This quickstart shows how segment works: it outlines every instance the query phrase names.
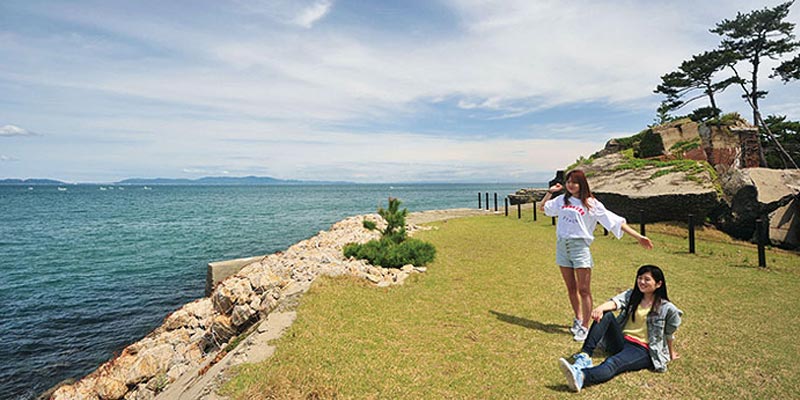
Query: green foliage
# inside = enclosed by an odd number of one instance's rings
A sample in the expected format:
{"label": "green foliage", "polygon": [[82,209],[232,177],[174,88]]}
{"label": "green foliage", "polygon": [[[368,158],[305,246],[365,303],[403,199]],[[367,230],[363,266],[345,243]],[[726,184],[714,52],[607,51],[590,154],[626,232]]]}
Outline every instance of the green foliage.
{"label": "green foliage", "polygon": [[660,135],[655,133],[652,129],[647,129],[641,137],[641,140],[639,144],[639,148],[638,157],[646,158],[651,157],[658,156],[663,154],[664,147],[662,139]]}
{"label": "green foliage", "polygon": [[[765,122],[775,138],[792,158],[796,164],[800,164],[800,121],[788,121],[786,116],[771,115],[766,118]],[[789,166],[779,150],[776,143],[770,138],[762,128],[761,137],[761,141],[768,167],[773,168],[788,168]]]}
{"label": "green foliage", "polygon": [[646,129],[634,135],[629,137],[623,138],[616,138],[617,142],[625,149],[629,149],[632,148],[640,142],[643,135],[652,129]]}
{"label": "green foliage", "polygon": [[732,112],[721,115],[719,119],[711,119],[706,122],[707,125],[717,125],[728,126],[733,125],[743,120],[742,116],[737,112]]}
{"label": "green foliage", "polygon": [[680,141],[671,146],[669,150],[673,153],[679,156],[683,153],[700,147],[701,141],[699,137],[686,141]]}
{"label": "green foliage", "polygon": [[[378,213],[388,224],[381,232],[382,237],[378,240],[372,240],[364,244],[350,243],[344,246],[343,251],[344,257],[368,260],[371,264],[389,268],[399,268],[407,264],[422,266],[434,260],[436,251],[433,245],[413,238],[408,239],[405,227],[405,219],[409,210],[399,208],[401,203],[397,198],[389,198],[389,204],[387,209],[379,208]],[[363,226],[370,230],[376,230],[377,226],[373,221],[364,220]]]}
{"label": "green foliage", "polygon": [[[628,149],[622,152],[626,159],[625,162],[615,167],[613,171],[628,170],[636,170],[648,167],[659,168],[659,170],[653,173],[648,179],[652,179],[672,173],[679,172],[684,172],[688,180],[700,183],[704,180],[698,175],[706,171],[711,176],[712,181],[716,182],[716,172],[710,164],[705,161],[701,161],[680,159],[665,161],[636,158],[633,154],[633,149]],[[716,188],[719,193],[721,188]]]}
{"label": "green foliage", "polygon": [[387,222],[387,226],[382,232],[382,238],[390,240],[395,243],[399,243],[406,239],[405,219],[409,210],[405,209],[401,210],[399,208],[401,201],[398,199],[390,197],[388,201],[388,209],[380,208],[378,210],[378,214]]}
{"label": "green foliage", "polygon": [[[736,19],[720,21],[711,32],[720,35],[722,39],[719,49],[733,55],[737,61],[747,61],[751,66],[752,81],[739,80],[743,83],[750,83],[750,89],[744,94],[749,99],[754,112],[754,122],[757,123],[755,116],[758,112],[758,99],[766,96],[767,92],[759,89],[757,78],[762,59],[766,57],[772,60],[779,60],[782,55],[790,53],[800,47],[800,42],[796,41],[793,32],[795,24],[785,20],[794,1],[789,1],[772,8],[765,8],[745,13],[737,13]],[[800,62],[795,59],[780,64],[772,76],[780,75],[787,80],[793,78],[799,74]]]}
{"label": "green foliage", "polygon": [[791,80],[800,80],[800,53],[792,59],[783,63],[775,69],[775,73],[770,77],[780,76],[785,84]]}
{"label": "green foliage", "polygon": [[581,156],[572,164],[567,167],[565,171],[569,171],[584,165],[592,164],[590,163],[595,159],[594,155],[587,158]]}
{"label": "green foliage", "polygon": [[411,264],[417,266],[422,266],[434,260],[436,252],[434,246],[429,243],[417,239],[411,238],[398,243],[388,239],[372,240],[364,244],[351,243],[345,246],[344,251],[345,257],[352,257],[369,261],[371,264],[381,266],[385,268],[399,268],[407,264]]}
{"label": "green foliage", "polygon": [[363,226],[365,229],[372,230],[376,230],[377,228],[376,222],[368,220],[365,219],[363,222]]}
{"label": "green foliage", "polygon": [[[659,114],[679,109],[687,104],[704,97],[708,97],[710,104],[708,108],[712,113],[711,117],[715,117],[719,113],[714,96],[717,92],[723,92],[729,85],[741,82],[737,77],[730,77],[716,82],[713,77],[736,59],[730,51],[716,50],[714,51],[707,51],[694,56],[689,60],[683,61],[678,70],[661,76],[662,82],[656,88],[654,92],[666,95],[666,99],[658,108]],[[690,94],[697,91],[704,94],[686,99]]]}
{"label": "green foliage", "polygon": [[697,122],[704,122],[713,119],[717,117],[721,111],[720,109],[712,107],[702,107],[692,111],[688,116],[692,121]]}

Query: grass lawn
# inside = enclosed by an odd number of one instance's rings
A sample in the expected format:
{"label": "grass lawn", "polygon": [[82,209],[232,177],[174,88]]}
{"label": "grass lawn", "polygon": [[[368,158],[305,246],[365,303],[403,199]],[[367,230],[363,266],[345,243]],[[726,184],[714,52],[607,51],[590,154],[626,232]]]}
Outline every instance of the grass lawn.
{"label": "grass lawn", "polygon": [[235,399],[293,398],[388,399],[492,399],[589,397],[594,398],[788,398],[800,395],[800,314],[797,310],[800,285],[800,255],[773,249],[767,249],[768,270],[759,269],[755,245],[732,241],[715,231],[697,231],[697,254],[689,254],[685,230],[669,225],[649,225],[647,234],[655,242],[655,250],[645,251],[630,237],[603,236],[600,228],[592,248],[595,264],[592,287],[596,305],[633,285],[637,267],[646,263],[659,265],[665,272],[671,300],[686,313],[675,343],[682,358],[670,363],[667,374],[646,371],[624,374],[605,384],[587,388],[578,395],[569,392],[555,360],[580,350],[568,330],[572,315],[558,268],[554,264],[555,234],[549,218],[517,220],[515,212],[510,217],[491,215],[432,223],[437,229],[418,233],[415,237],[435,243],[438,256],[425,273],[412,276],[402,287],[378,288],[353,278],[320,279],[302,299],[296,321],[277,342],[278,352],[264,363],[240,367],[223,391]]}

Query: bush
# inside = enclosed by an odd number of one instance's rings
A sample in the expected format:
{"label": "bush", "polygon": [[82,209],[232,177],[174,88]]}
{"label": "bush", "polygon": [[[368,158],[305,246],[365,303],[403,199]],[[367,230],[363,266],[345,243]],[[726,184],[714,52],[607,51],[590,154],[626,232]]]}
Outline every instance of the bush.
{"label": "bush", "polygon": [[432,244],[414,238],[398,243],[386,239],[372,240],[363,244],[351,243],[345,246],[344,251],[345,257],[352,257],[366,260],[372,264],[388,268],[399,268],[407,264],[411,264],[417,266],[422,266],[434,260],[436,251]]}
{"label": "bush", "polygon": [[[400,200],[390,197],[388,209],[379,208],[378,214],[387,221],[387,226],[382,232],[382,237],[378,240],[372,240],[364,244],[350,243],[344,246],[343,251],[344,256],[367,260],[370,264],[381,266],[385,268],[399,268],[407,264],[421,266],[433,261],[436,251],[432,244],[416,239],[408,239],[405,228],[405,218],[407,214],[407,209],[399,210]],[[370,221],[365,220],[363,226],[368,229],[373,230],[377,229],[376,224]]]}
{"label": "bush", "polygon": [[649,129],[642,136],[639,145],[639,153],[637,156],[640,158],[647,158],[662,155],[664,150],[664,147],[661,136]]}

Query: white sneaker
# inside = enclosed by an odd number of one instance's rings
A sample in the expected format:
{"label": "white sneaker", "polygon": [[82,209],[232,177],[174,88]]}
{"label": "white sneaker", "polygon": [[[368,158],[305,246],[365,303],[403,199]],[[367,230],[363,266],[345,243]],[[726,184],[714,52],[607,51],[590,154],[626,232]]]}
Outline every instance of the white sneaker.
{"label": "white sneaker", "polygon": [[582,321],[574,317],[572,327],[569,329],[571,333],[573,333],[574,336],[582,325]]}
{"label": "white sneaker", "polygon": [[588,330],[582,326],[579,326],[579,327],[575,333],[573,339],[578,342],[584,342],[588,335]]}

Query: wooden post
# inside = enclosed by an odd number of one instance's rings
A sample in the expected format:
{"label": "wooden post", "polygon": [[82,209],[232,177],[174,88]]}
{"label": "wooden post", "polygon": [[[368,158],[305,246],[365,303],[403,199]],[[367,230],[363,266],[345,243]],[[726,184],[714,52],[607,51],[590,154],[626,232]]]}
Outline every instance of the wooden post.
{"label": "wooden post", "polygon": [[764,225],[765,219],[757,218],[756,220],[756,224],[758,248],[758,259],[759,267],[764,268],[766,267],[765,246],[766,242]]}
{"label": "wooden post", "polygon": [[694,215],[692,214],[688,214],[688,224],[689,254],[695,254],[695,236]]}
{"label": "wooden post", "polygon": [[640,210],[640,233],[642,236],[646,236],[645,222],[644,215],[645,215],[644,210]]}
{"label": "wooden post", "polygon": [[507,218],[508,214],[508,207],[509,203],[508,201],[508,197],[506,197],[505,199],[504,197],[505,209],[505,215]]}
{"label": "wooden post", "polygon": [[478,193],[478,209],[482,209],[481,197],[481,193],[479,191]]}
{"label": "wooden post", "polygon": [[533,201],[533,221],[537,221],[537,206],[536,201]]}
{"label": "wooden post", "polygon": [[498,196],[496,192],[494,194],[494,211],[497,212],[498,210]]}
{"label": "wooden post", "polygon": [[485,210],[489,211],[489,194],[487,191],[485,194]]}
{"label": "wooden post", "polygon": [[519,203],[517,204],[518,212],[518,219],[521,219],[521,203]]}

